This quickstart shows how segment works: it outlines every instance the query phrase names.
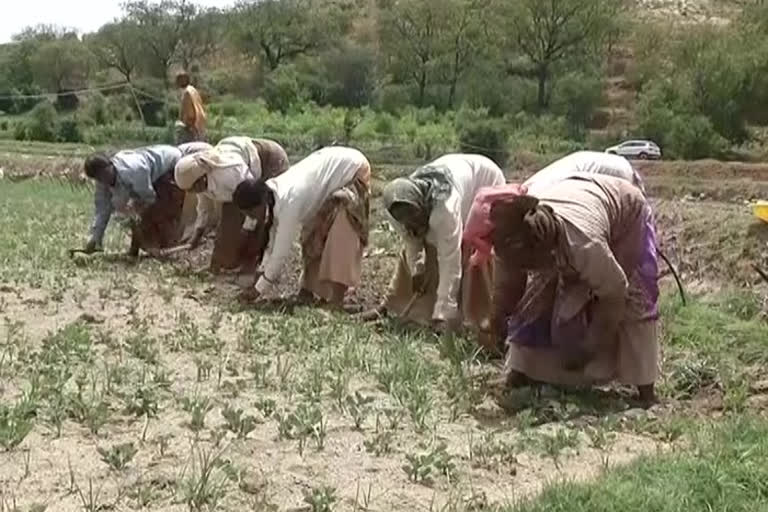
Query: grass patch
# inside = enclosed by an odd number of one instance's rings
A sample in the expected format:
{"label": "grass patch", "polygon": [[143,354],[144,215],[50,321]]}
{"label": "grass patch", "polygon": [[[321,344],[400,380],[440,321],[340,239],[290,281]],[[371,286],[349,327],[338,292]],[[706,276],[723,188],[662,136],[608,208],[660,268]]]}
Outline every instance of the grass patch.
{"label": "grass patch", "polygon": [[689,450],[658,456],[645,456],[626,466],[611,470],[594,482],[586,483],[563,482],[548,486],[538,498],[508,509],[509,512],[600,512],[638,510],[652,510],[658,512],[685,512],[693,510],[764,510],[768,505],[768,466],[764,463],[768,455],[768,422],[755,417],[732,418],[718,427],[703,426],[694,434]]}

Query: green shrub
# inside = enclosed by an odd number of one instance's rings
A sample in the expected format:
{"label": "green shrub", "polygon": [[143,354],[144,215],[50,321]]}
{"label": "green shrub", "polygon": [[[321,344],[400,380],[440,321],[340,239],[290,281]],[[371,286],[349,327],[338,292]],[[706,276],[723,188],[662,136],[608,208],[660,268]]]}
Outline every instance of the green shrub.
{"label": "green shrub", "polygon": [[74,119],[63,119],[58,123],[57,132],[57,141],[62,142],[75,143],[83,141],[83,136],[78,122]]}
{"label": "green shrub", "polygon": [[49,101],[44,101],[35,106],[32,110],[26,126],[26,137],[30,140],[49,142],[55,142],[57,137],[57,113],[53,104]]}
{"label": "green shrub", "polygon": [[276,70],[266,79],[264,87],[263,96],[269,108],[285,113],[293,106],[302,103],[308,98],[308,94],[300,80],[297,72],[294,66],[287,65],[281,67]]}
{"label": "green shrub", "polygon": [[456,118],[456,130],[461,150],[465,152],[483,154],[502,166],[506,163],[507,155],[506,151],[508,134],[507,128],[502,120],[487,117],[487,110],[480,110],[474,111],[464,110]]}

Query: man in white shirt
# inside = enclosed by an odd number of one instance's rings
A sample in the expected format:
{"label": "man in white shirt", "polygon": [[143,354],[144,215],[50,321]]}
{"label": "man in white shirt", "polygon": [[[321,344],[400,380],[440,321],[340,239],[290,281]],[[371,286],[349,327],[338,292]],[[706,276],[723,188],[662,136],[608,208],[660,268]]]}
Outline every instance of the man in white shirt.
{"label": "man in white shirt", "polygon": [[490,264],[470,269],[462,247],[462,233],[475,195],[480,188],[498,186],[505,183],[503,172],[493,161],[481,155],[467,154],[448,154],[417,170],[408,177],[397,179],[387,185],[383,193],[388,219],[404,240],[405,245],[385,303],[376,310],[365,314],[364,319],[372,319],[381,314],[390,313],[420,323],[442,327],[446,323],[455,324],[461,321],[486,329],[489,325],[490,303]]}
{"label": "man in white shirt", "polygon": [[197,216],[190,244],[191,250],[198,246],[218,208],[221,212],[210,268],[214,273],[223,268],[228,269],[243,265],[245,271],[252,271],[257,263],[252,261],[252,251],[247,248],[255,242],[252,236],[241,233],[244,217],[232,203],[232,196],[236,187],[244,180],[274,177],[288,169],[288,159],[284,149],[274,141],[244,137],[230,137],[222,140],[215,147],[186,156],[179,161],[175,171],[176,181],[183,190],[187,190],[197,195]]}
{"label": "man in white shirt", "polygon": [[626,158],[606,153],[591,151],[579,151],[570,154],[552,163],[532,176],[523,184],[528,190],[529,195],[535,196],[559,182],[579,174],[598,174],[611,176],[623,179],[632,183],[645,193],[642,179]]}
{"label": "man in white shirt", "polygon": [[370,182],[371,171],[369,162],[361,152],[351,148],[334,146],[321,149],[294,165],[278,177],[266,180],[246,180],[238,186],[232,200],[249,219],[254,219],[263,229],[266,239],[263,244],[262,273],[255,286],[241,294],[241,300],[254,301],[273,294],[283,272],[286,259],[290,256],[295,239],[301,234],[303,269],[299,298],[305,300],[316,297],[336,306],[341,306],[347,289],[359,285],[363,250],[368,241]]}

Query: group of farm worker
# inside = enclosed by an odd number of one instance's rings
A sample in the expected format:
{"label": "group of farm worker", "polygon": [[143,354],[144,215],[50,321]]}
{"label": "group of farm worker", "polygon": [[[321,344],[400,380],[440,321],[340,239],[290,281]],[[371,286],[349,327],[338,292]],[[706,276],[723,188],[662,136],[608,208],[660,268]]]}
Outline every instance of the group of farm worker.
{"label": "group of farm worker", "polygon": [[[657,372],[658,275],[654,222],[641,179],[626,158],[584,150],[558,160],[520,184],[507,184],[502,169],[487,157],[471,154],[447,154],[383,186],[382,201],[387,218],[404,243],[385,299],[378,308],[358,315],[365,322],[387,316],[407,319],[444,331],[463,326],[474,329],[486,350],[506,355],[503,374],[509,387],[539,382],[561,385],[586,385],[616,380],[638,388],[640,401],[652,403]],[[273,140],[230,137],[213,146],[200,142],[171,146],[154,146],[87,158],[84,172],[97,182],[95,201],[96,212],[86,252],[98,250],[112,212],[121,212],[132,218],[131,253],[159,251],[186,241],[189,248],[196,247],[218,217],[210,270],[232,269],[253,277],[239,298],[256,303],[273,297],[296,239],[300,237],[303,268],[298,299],[342,307],[346,293],[360,284],[364,249],[368,246],[371,191],[371,164],[359,150],[338,146],[324,147],[291,166],[283,148]],[[197,201],[195,227],[182,234],[185,199]]]}

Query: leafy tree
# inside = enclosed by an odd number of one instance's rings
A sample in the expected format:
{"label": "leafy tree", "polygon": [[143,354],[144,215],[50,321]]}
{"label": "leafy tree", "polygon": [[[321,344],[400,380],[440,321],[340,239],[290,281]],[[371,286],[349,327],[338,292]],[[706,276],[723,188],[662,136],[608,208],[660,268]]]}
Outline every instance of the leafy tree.
{"label": "leafy tree", "polygon": [[500,1],[498,20],[502,21],[501,30],[511,36],[510,46],[526,59],[522,70],[536,78],[538,85],[537,105],[540,110],[547,109],[551,100],[551,82],[557,67],[588,57],[598,57],[609,36],[615,38],[614,28],[621,3],[620,0],[521,0],[514,2]]}
{"label": "leafy tree", "polygon": [[245,54],[252,58],[259,58],[273,71],[286,61],[302,55],[328,47],[342,31],[344,22],[343,12],[332,4],[318,0],[263,0],[255,2],[240,2],[233,12],[231,27],[234,43]]}
{"label": "leafy tree", "polygon": [[389,69],[396,81],[414,82],[417,88],[416,105],[424,106],[428,86],[435,80],[447,51],[446,43],[448,31],[449,17],[446,11],[446,2],[442,0],[395,0],[380,2],[380,43],[382,51],[387,57]]}
{"label": "leafy tree", "polygon": [[73,88],[84,87],[90,70],[90,54],[80,40],[75,37],[67,37],[62,39],[51,40],[40,43],[30,58],[30,64],[35,81],[42,86],[53,92],[60,92]]}
{"label": "leafy tree", "polygon": [[150,74],[167,82],[171,66],[177,56],[177,51],[190,27],[197,10],[197,8],[187,0],[163,0],[158,3],[151,3],[147,0],[132,0],[123,5],[129,20],[137,24],[141,32],[141,37],[139,41],[146,53],[144,58]]}
{"label": "leafy tree", "polygon": [[141,40],[142,32],[138,24],[129,20],[125,20],[115,23],[107,24],[100,28],[98,32],[87,38],[87,45],[97,60],[103,67],[115,70],[121,74],[126,82],[131,82],[135,72],[140,66],[144,57],[141,52],[141,48],[137,46],[137,41]]}

